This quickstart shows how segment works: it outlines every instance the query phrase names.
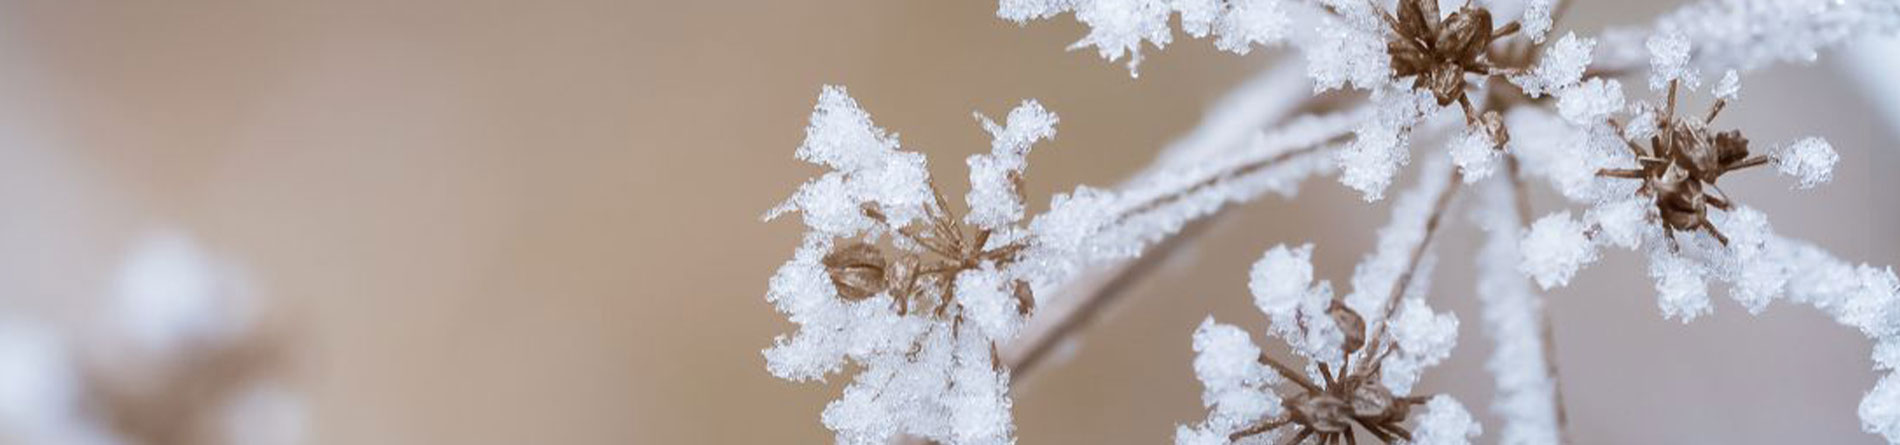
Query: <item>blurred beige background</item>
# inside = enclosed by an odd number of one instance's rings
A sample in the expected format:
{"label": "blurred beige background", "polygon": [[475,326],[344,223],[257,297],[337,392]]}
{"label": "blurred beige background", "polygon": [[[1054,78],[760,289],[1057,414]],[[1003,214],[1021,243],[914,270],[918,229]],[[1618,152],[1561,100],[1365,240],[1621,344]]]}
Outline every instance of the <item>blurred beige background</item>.
{"label": "blurred beige background", "polygon": [[[1038,98],[1062,117],[1058,139],[1035,152],[1029,176],[1034,209],[1076,184],[1109,185],[1138,168],[1224,91],[1275,60],[1272,52],[1233,57],[1191,39],[1148,57],[1139,80],[1091,53],[1062,50],[1084,31],[1067,17],[1022,28],[995,18],[990,1],[671,2],[551,1],[13,1],[0,3],[0,299],[6,315],[85,326],[131,245],[153,231],[178,230],[240,268],[292,337],[293,385],[307,400],[309,444],[522,444],[825,443],[831,439],[816,418],[840,387],[780,382],[765,372],[759,350],[792,327],[762,299],[767,276],[795,247],[798,224],[757,219],[818,169],[791,158],[820,84],[843,84],[911,149],[928,153],[942,178],[963,178],[962,158],[988,146],[970,111],[999,115],[1021,98]],[[1858,428],[1854,407],[1874,382],[1867,340],[1805,308],[1779,304],[1757,318],[1724,299],[1714,315],[1686,325],[1661,319],[1639,261],[1618,253],[1550,297],[1574,438],[1580,443],[1875,443]],[[1321,274],[1342,283],[1385,217],[1384,204],[1365,204],[1331,180],[1320,180],[1293,202],[1270,199],[1231,214],[1094,328],[1070,359],[1018,387],[1015,411],[1021,443],[1166,443],[1175,424],[1202,419],[1188,336],[1204,315],[1260,326],[1245,294],[1246,267],[1272,244],[1317,241]],[[1780,231],[1815,241],[1849,259],[1898,264],[1895,133],[1835,62],[1758,72],[1722,121],[1764,144],[1823,134],[1846,158],[1833,185],[1803,194],[1766,171],[1740,175],[1728,191],[1773,215]],[[1473,230],[1461,224],[1447,233],[1434,300],[1466,320],[1454,362],[1429,371],[1425,388],[1452,392],[1483,413],[1492,393],[1481,363],[1490,350],[1468,288]],[[1630,0],[1578,4],[1572,29],[1641,21],[1670,5]]]}

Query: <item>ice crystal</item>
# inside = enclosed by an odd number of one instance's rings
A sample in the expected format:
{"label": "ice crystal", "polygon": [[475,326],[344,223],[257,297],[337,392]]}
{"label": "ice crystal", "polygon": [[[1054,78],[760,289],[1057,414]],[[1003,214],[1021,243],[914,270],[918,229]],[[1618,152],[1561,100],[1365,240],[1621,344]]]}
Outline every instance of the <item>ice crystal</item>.
{"label": "ice crystal", "polygon": [[1277,43],[1287,38],[1291,20],[1280,0],[1001,0],[997,12],[998,17],[1024,24],[1031,20],[1046,19],[1071,11],[1077,20],[1089,27],[1089,33],[1069,49],[1095,48],[1100,56],[1111,61],[1127,56],[1130,73],[1135,75],[1142,58],[1142,45],[1146,43],[1160,49],[1172,42],[1170,19],[1176,12],[1180,13],[1183,30],[1193,37],[1217,36],[1216,45],[1222,49],[1243,54],[1249,52],[1253,46]]}
{"label": "ice crystal", "polygon": [[1833,166],[1839,161],[1839,156],[1825,140],[1817,137],[1808,137],[1800,140],[1789,146],[1776,156],[1775,163],[1779,172],[1798,179],[1797,187],[1803,189],[1811,188],[1829,181],[1832,177]]}

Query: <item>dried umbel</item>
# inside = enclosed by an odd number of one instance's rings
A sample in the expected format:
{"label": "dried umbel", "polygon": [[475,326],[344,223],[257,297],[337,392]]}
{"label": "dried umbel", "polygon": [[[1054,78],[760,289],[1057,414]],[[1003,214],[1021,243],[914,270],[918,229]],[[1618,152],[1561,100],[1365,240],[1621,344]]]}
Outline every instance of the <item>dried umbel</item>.
{"label": "dried umbel", "polygon": [[1515,21],[1494,29],[1490,12],[1467,4],[1441,19],[1437,0],[1400,0],[1397,5],[1397,16],[1382,10],[1380,16],[1394,32],[1386,46],[1395,77],[1413,76],[1413,88],[1431,92],[1441,107],[1458,101],[1465,109],[1469,119],[1477,118],[1466,95],[1468,73],[1483,76],[1502,73],[1502,69],[1488,61],[1486,56],[1492,43],[1518,32],[1521,26]]}
{"label": "dried umbel", "polygon": [[1723,174],[1769,163],[1768,156],[1750,156],[1747,139],[1736,130],[1714,133],[1708,128],[1727,102],[1719,98],[1704,120],[1680,119],[1675,114],[1679,81],[1670,81],[1665,112],[1658,119],[1656,134],[1649,138],[1648,147],[1626,139],[1626,143],[1640,166],[1630,169],[1605,169],[1598,172],[1600,176],[1636,179],[1644,181],[1638,192],[1653,197],[1659,217],[1672,241],[1674,231],[1704,230],[1725,246],[1729,239],[1710,223],[1707,212],[1710,207],[1728,211],[1734,206],[1715,183]]}
{"label": "dried umbel", "polygon": [[1374,342],[1386,346],[1368,360],[1373,365],[1363,365],[1355,369],[1350,359],[1366,345],[1365,322],[1359,314],[1336,299],[1327,311],[1346,336],[1342,345],[1344,361],[1336,372],[1326,363],[1316,364],[1322,379],[1318,382],[1263,353],[1259,357],[1260,361],[1297,387],[1299,392],[1281,401],[1286,414],[1233,433],[1227,437],[1231,442],[1282,428],[1293,428],[1292,437],[1285,443],[1301,443],[1311,437],[1323,444],[1343,443],[1356,444],[1355,425],[1388,444],[1413,441],[1412,432],[1404,426],[1413,406],[1426,403],[1431,398],[1426,396],[1398,397],[1380,383],[1380,361],[1395,346],[1388,342]]}

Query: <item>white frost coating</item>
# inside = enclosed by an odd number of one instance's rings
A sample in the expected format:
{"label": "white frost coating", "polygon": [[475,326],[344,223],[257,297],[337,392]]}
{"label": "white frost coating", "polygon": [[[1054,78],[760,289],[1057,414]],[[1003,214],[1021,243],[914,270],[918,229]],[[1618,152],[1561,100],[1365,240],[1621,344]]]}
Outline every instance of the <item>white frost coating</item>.
{"label": "white frost coating", "polygon": [[1592,59],[1592,52],[1596,45],[1595,39],[1577,37],[1572,31],[1547,48],[1545,54],[1538,60],[1538,64],[1525,75],[1513,76],[1510,80],[1521,87],[1526,95],[1534,98],[1559,91],[1581,81],[1586,70]]}
{"label": "white frost coating", "polygon": [[1600,125],[1614,113],[1624,109],[1625,99],[1621,83],[1614,79],[1606,79],[1597,77],[1565,89],[1557,94],[1558,98],[1557,108],[1560,115],[1570,123],[1583,126]]}
{"label": "white frost coating", "polygon": [[978,113],[976,117],[992,138],[991,153],[971,155],[967,161],[970,171],[970,190],[965,197],[970,209],[964,220],[977,227],[994,230],[1019,222],[1023,218],[1024,208],[1017,186],[1020,176],[1026,167],[1026,156],[1034,142],[1053,138],[1058,118],[1033,100],[1027,100],[1008,114],[1005,125],[999,125]]}
{"label": "white frost coating", "polygon": [[1671,81],[1679,80],[1682,87],[1692,90],[1699,86],[1699,73],[1689,66],[1691,51],[1691,43],[1687,36],[1679,33],[1665,32],[1653,35],[1644,44],[1650,53],[1651,71],[1649,77],[1649,86],[1654,90],[1665,90]]}
{"label": "white frost coating", "polygon": [[[1442,194],[1449,192],[1451,167],[1443,158],[1435,158],[1420,168],[1417,185],[1403,193],[1392,203],[1390,221],[1379,231],[1375,250],[1367,254],[1355,268],[1352,280],[1353,292],[1344,299],[1347,305],[1362,316],[1369,324],[1386,317],[1384,306],[1395,290],[1398,278],[1410,265],[1412,252],[1426,239],[1426,228],[1436,202]],[[1426,274],[1416,274],[1415,280]]]}
{"label": "white frost coating", "polygon": [[1632,181],[1599,177],[1596,173],[1603,168],[1627,168],[1636,165],[1623,142],[1607,124],[1598,123],[1580,128],[1547,111],[1516,106],[1504,116],[1513,136],[1508,145],[1510,152],[1517,156],[1525,173],[1534,177],[1542,177],[1572,202],[1588,204],[1604,200],[1625,198],[1634,195],[1637,185]]}
{"label": "white frost coating", "polygon": [[1415,282],[1419,288],[1418,295],[1409,296],[1401,303],[1388,328],[1398,352],[1386,357],[1381,367],[1381,383],[1395,394],[1409,394],[1424,369],[1438,364],[1448,357],[1456,344],[1459,322],[1456,316],[1450,312],[1435,313],[1424,302],[1422,289],[1428,286],[1420,280]]}
{"label": "white frost coating", "polygon": [[1520,21],[1522,28],[1521,33],[1531,37],[1535,43],[1543,43],[1553,24],[1553,7],[1556,0],[1525,0],[1523,17]]}
{"label": "white frost coating", "polygon": [[1310,40],[1298,42],[1307,61],[1309,75],[1313,78],[1316,92],[1335,89],[1349,84],[1358,89],[1377,90],[1392,84],[1392,71],[1386,49],[1385,28],[1368,4],[1361,2],[1343,2],[1331,5],[1342,12],[1342,16],[1327,14],[1317,18],[1319,25],[1316,33]]}
{"label": "white frost coating", "polygon": [[1882,377],[1870,392],[1864,396],[1858,407],[1858,414],[1861,419],[1863,431],[1879,434],[1891,443],[1900,443],[1900,378],[1895,377],[1895,373],[1889,372]]}
{"label": "white frost coating", "polygon": [[[882,444],[901,433],[949,444],[992,444],[1012,442],[1008,375],[993,361],[993,345],[1014,336],[1023,322],[1013,291],[1029,269],[986,263],[954,275],[954,295],[930,297],[955,300],[951,316],[968,322],[960,324],[921,310],[900,314],[894,297],[887,291],[855,300],[842,298],[822,261],[838,241],[862,235],[870,239],[947,212],[938,205],[920,154],[899,151],[896,139],[873,125],[869,117],[840,87],[825,87],[797,156],[831,170],[801,186],[792,198],[767,215],[768,219],[792,210],[803,213],[808,230],[792,259],[780,267],[771,279],[765,298],[799,328],[795,334],[778,336],[764,354],[770,373],[792,381],[821,380],[850,366],[858,371],[841,396],[825,408],[821,419],[842,444]],[[1002,238],[1020,237],[1021,204],[1013,199],[1014,175],[1020,174],[1030,143],[1052,136],[1056,118],[1031,100],[1012,112],[1005,125],[982,121],[995,138],[991,153],[972,158],[971,224],[998,230]],[[925,247],[897,241],[895,247],[915,253]],[[881,223],[864,214],[868,206],[885,216]]]}
{"label": "white frost coating", "polygon": [[1372,94],[1374,115],[1354,130],[1355,138],[1347,148],[1338,152],[1335,159],[1341,170],[1339,181],[1360,192],[1367,202],[1380,200],[1400,168],[1410,161],[1409,147],[1410,131],[1427,113],[1438,109],[1429,93],[1410,90],[1375,90]]}
{"label": "white frost coating", "polygon": [[1004,339],[1013,338],[1023,323],[1023,318],[1020,314],[1017,300],[1013,294],[1012,282],[1008,276],[997,270],[994,264],[986,263],[979,267],[964,271],[956,277],[956,299],[964,307],[966,320],[974,324],[988,338]]}
{"label": "white frost coating", "polygon": [[1466,126],[1464,134],[1453,139],[1449,148],[1450,159],[1459,167],[1464,183],[1469,184],[1490,177],[1495,171],[1502,154],[1495,142],[1487,131]]}
{"label": "white frost coating", "polygon": [[1519,256],[1518,241],[1520,225],[1515,202],[1515,192],[1507,179],[1500,178],[1482,184],[1477,206],[1472,210],[1472,220],[1486,231],[1485,243],[1477,255],[1477,295],[1480,300],[1485,331],[1495,344],[1485,366],[1494,377],[1495,396],[1490,409],[1505,421],[1499,432],[1499,443],[1511,445],[1555,444],[1559,442],[1555,397],[1556,387],[1552,376],[1547,371],[1547,355],[1543,342],[1543,299],[1532,291],[1530,281],[1516,270]]}
{"label": "white frost coating", "polygon": [[1779,266],[1769,249],[1774,235],[1765,215],[1753,208],[1740,207],[1728,215],[1723,228],[1730,240],[1729,248],[1737,265],[1737,277],[1729,295],[1752,314],[1760,314],[1788,282],[1787,269]]}
{"label": "white frost coating", "polygon": [[1278,245],[1268,251],[1251,267],[1249,285],[1256,306],[1265,314],[1272,315],[1290,312],[1298,307],[1312,295],[1311,283],[1314,275],[1311,260],[1313,245],[1309,243],[1290,250],[1284,245]]}
{"label": "white frost coating", "polygon": [[1889,0],[1701,0],[1660,17],[1655,29],[1661,32],[1680,34],[1695,42],[1697,64],[1705,69],[1749,71],[1772,64],[1789,62],[1808,63],[1817,59],[1820,51],[1838,45],[1858,36],[1890,34],[1900,28],[1900,3]]}
{"label": "white frost coating", "polygon": [[1313,283],[1313,268],[1311,263],[1312,245],[1308,244],[1290,250],[1284,245],[1275,246],[1253,265],[1250,271],[1249,287],[1253,294],[1255,304],[1269,319],[1273,334],[1284,339],[1299,355],[1325,362],[1336,362],[1342,358],[1339,353],[1344,340],[1344,333],[1327,311],[1334,297],[1330,282]]}
{"label": "white frost coating", "polygon": [[1283,410],[1279,397],[1272,392],[1270,385],[1281,382],[1279,377],[1259,361],[1261,350],[1254,344],[1245,331],[1237,327],[1218,323],[1209,316],[1194,333],[1193,347],[1196,355],[1193,365],[1197,378],[1204,384],[1203,405],[1211,410],[1206,421],[1193,427],[1182,425],[1177,427],[1176,444],[1226,443],[1227,435],[1259,420],[1280,415]]}
{"label": "white frost coating", "polygon": [[798,159],[831,168],[830,172],[801,186],[791,198],[768,213],[768,220],[787,212],[796,210],[803,214],[806,225],[816,231],[839,237],[849,237],[869,228],[871,221],[862,214],[859,204],[875,204],[894,226],[904,226],[924,215],[925,207],[933,202],[924,156],[918,153],[900,151],[897,139],[873,124],[870,118],[841,86],[825,86],[822,91],[806,131],[806,139],[796,152]]}
{"label": "white frost coating", "polygon": [[1776,154],[1774,160],[1778,171],[1783,174],[1797,178],[1799,182],[1797,188],[1808,189],[1830,181],[1835,164],[1839,161],[1839,156],[1825,139],[1815,137],[1809,137],[1798,141]]}
{"label": "white frost coating", "polygon": [[1070,46],[1071,50],[1094,47],[1102,58],[1112,61],[1128,56],[1131,75],[1138,75],[1137,68],[1142,58],[1141,46],[1145,42],[1160,50],[1172,41],[1170,19],[1176,12],[1180,12],[1183,31],[1196,38],[1217,36],[1216,45],[1224,50],[1245,54],[1255,45],[1275,44],[1286,39],[1292,21],[1280,0],[1000,0],[997,16],[1023,25],[1031,20],[1051,18],[1065,12],[1073,12],[1077,21],[1089,27],[1089,34]]}
{"label": "white frost coating", "polygon": [[1414,436],[1418,440],[1411,442],[1415,445],[1466,445],[1482,434],[1483,429],[1463,406],[1453,398],[1447,395],[1438,395],[1429,400],[1419,418]]}
{"label": "white frost coating", "polygon": [[1083,186],[1068,194],[1056,194],[1049,211],[1030,220],[1031,244],[1021,263],[1038,284],[1037,292],[1089,263],[1135,257],[1150,244],[1176,232],[1188,222],[1213,212],[1230,203],[1248,201],[1270,191],[1291,196],[1303,179],[1331,168],[1327,145],[1361,120],[1362,111],[1298,119],[1263,135],[1247,147],[1191,163],[1185,162],[1142,176],[1114,191]]}
{"label": "white frost coating", "polygon": [[1588,229],[1583,223],[1573,218],[1570,212],[1566,211],[1543,217],[1534,222],[1521,240],[1522,260],[1518,269],[1534,278],[1542,289],[1566,286],[1577,271],[1598,258],[1597,247],[1586,233]]}
{"label": "white frost coating", "polygon": [[1611,201],[1592,208],[1586,212],[1584,219],[1598,230],[1596,238],[1597,242],[1629,249],[1640,247],[1645,237],[1657,229],[1649,223],[1650,212],[1655,208],[1653,202],[1649,199],[1641,197],[1632,197],[1625,199]]}
{"label": "white frost coating", "polygon": [[1658,305],[1665,319],[1677,319],[1686,323],[1702,315],[1712,313],[1713,309],[1708,293],[1707,277],[1708,268],[1674,252],[1670,252],[1668,247],[1657,246],[1650,249],[1649,275],[1654,279],[1657,292]]}
{"label": "white frost coating", "polygon": [[1740,86],[1739,74],[1732,69],[1725,72],[1724,76],[1716,85],[1712,92],[1715,97],[1719,99],[1731,101],[1737,100]]}

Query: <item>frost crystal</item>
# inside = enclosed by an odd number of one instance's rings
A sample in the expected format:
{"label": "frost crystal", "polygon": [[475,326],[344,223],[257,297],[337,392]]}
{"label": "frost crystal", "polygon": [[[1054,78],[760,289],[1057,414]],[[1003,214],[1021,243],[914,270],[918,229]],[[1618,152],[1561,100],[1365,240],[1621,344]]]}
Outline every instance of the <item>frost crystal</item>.
{"label": "frost crystal", "polygon": [[1599,123],[1624,107],[1625,101],[1621,83],[1613,79],[1593,78],[1578,85],[1566,89],[1558,93],[1557,109],[1564,119],[1574,124],[1586,126]]}
{"label": "frost crystal", "polygon": [[1090,27],[1088,35],[1071,45],[1070,50],[1095,47],[1102,58],[1113,61],[1128,55],[1130,74],[1138,75],[1137,68],[1142,58],[1141,47],[1144,42],[1161,49],[1172,41],[1169,20],[1174,13],[1180,12],[1183,30],[1193,37],[1217,36],[1216,45],[1222,49],[1243,54],[1249,52],[1252,46],[1277,43],[1287,37],[1292,20],[1279,0],[1000,0],[997,17],[1023,24],[1030,20],[1051,18],[1064,12],[1073,12],[1076,20]]}
{"label": "frost crystal", "polygon": [[1534,278],[1543,289],[1565,286],[1576,271],[1597,259],[1597,248],[1586,233],[1587,228],[1567,211],[1543,217],[1534,222],[1521,241],[1522,261],[1519,269]]}
{"label": "frost crystal", "polygon": [[965,197],[971,211],[964,217],[966,221],[978,227],[994,230],[1021,221],[1024,211],[1020,196],[1021,175],[1026,166],[1025,158],[1034,142],[1053,137],[1058,119],[1035,101],[1027,101],[1010,112],[1004,127],[978,114],[977,118],[992,136],[992,151],[987,154],[972,155],[968,160],[971,188]]}
{"label": "frost crystal", "polygon": [[1831,179],[1834,166],[1840,157],[1826,140],[1816,137],[1809,137],[1796,142],[1776,155],[1775,162],[1780,173],[1797,178],[1799,182],[1797,187],[1803,189],[1811,188],[1827,182]]}
{"label": "frost crystal", "polygon": [[1249,285],[1256,305],[1270,320],[1273,333],[1287,341],[1300,355],[1325,361],[1337,361],[1344,334],[1329,312],[1334,295],[1329,282],[1314,284],[1311,260],[1312,244],[1293,249],[1280,245],[1270,250],[1252,267]]}
{"label": "frost crystal", "polygon": [[1497,144],[1487,131],[1477,130],[1468,127],[1464,135],[1453,139],[1449,152],[1451,159],[1460,169],[1463,181],[1468,184],[1491,176],[1496,169],[1501,153],[1497,148]]}
{"label": "frost crystal", "polygon": [[1737,99],[1739,90],[1739,76],[1737,72],[1731,69],[1725,72],[1724,76],[1716,85],[1713,94],[1719,99],[1733,101]]}
{"label": "frost crystal", "polygon": [[1482,433],[1482,428],[1465,409],[1460,403],[1448,396],[1441,395],[1432,398],[1426,405],[1425,411],[1420,417],[1416,440],[1411,443],[1418,445],[1459,445],[1468,444]]}
{"label": "frost crystal", "polygon": [[1584,73],[1591,61],[1591,54],[1596,45],[1596,40],[1588,38],[1579,38],[1573,33],[1568,33],[1548,48],[1536,66],[1526,75],[1512,77],[1511,80],[1522,88],[1524,93],[1534,98],[1549,93],[1557,91],[1581,81]]}
{"label": "frost crystal", "polygon": [[1694,90],[1699,84],[1699,76],[1696,70],[1689,66],[1691,50],[1691,43],[1687,37],[1678,33],[1660,33],[1650,37],[1645,44],[1650,53],[1652,70],[1649,79],[1649,86],[1654,90],[1663,90],[1673,81],[1681,81],[1684,87]]}

